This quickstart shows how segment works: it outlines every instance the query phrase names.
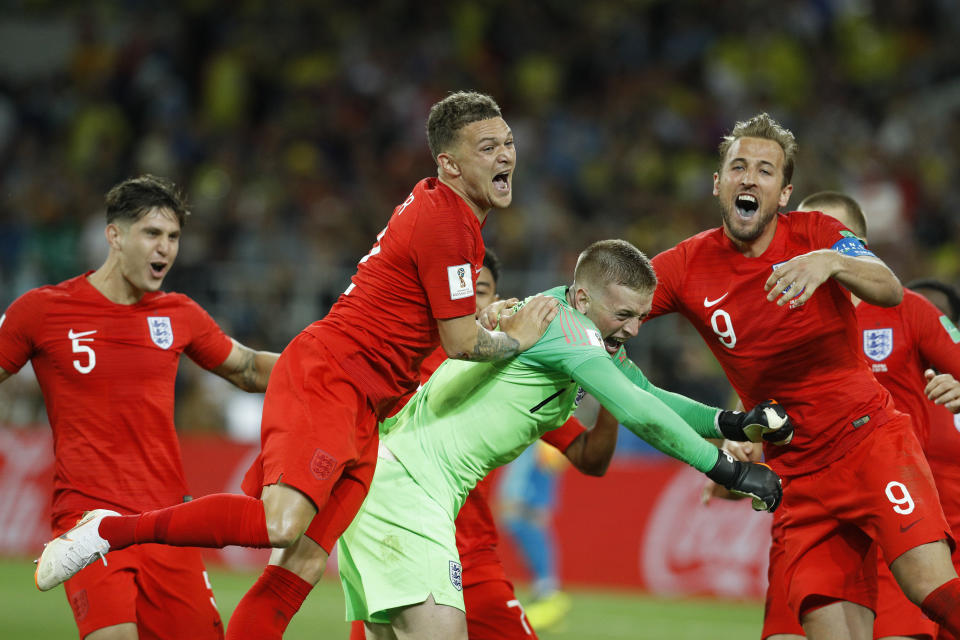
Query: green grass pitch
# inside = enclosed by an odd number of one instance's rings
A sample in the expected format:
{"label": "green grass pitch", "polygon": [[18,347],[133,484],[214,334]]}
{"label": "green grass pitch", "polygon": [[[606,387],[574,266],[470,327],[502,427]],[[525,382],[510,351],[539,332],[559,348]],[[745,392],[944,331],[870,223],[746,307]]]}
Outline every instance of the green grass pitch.
{"label": "green grass pitch", "polygon": [[[759,603],[696,599],[673,600],[620,591],[572,590],[573,606],[571,612],[558,629],[537,633],[544,640],[746,640],[760,638],[762,607]],[[39,593],[33,585],[33,565],[29,560],[0,558],[0,636],[5,640],[39,640],[77,638],[77,633],[61,586],[47,593]],[[284,637],[291,640],[315,640],[319,638],[348,638],[348,625],[343,621],[343,602],[339,582],[325,578],[314,590],[293,620]],[[209,574],[225,622],[243,594],[258,576],[253,573],[238,573],[214,569]]]}

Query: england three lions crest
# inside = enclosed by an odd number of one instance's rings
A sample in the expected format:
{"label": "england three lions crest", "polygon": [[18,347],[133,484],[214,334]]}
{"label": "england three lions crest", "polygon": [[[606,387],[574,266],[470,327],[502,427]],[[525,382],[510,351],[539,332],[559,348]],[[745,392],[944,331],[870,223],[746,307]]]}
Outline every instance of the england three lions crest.
{"label": "england three lions crest", "polygon": [[463,591],[462,578],[462,565],[458,562],[451,560],[449,562],[449,575],[451,583],[457,591]]}
{"label": "england three lions crest", "polygon": [[881,361],[887,358],[891,354],[893,347],[893,331],[890,327],[882,329],[864,330],[863,335],[863,349],[865,354],[871,359],[875,361]]}
{"label": "england three lions crest", "polygon": [[169,317],[147,317],[151,340],[159,347],[163,349],[169,349],[173,343],[173,336],[172,325]]}

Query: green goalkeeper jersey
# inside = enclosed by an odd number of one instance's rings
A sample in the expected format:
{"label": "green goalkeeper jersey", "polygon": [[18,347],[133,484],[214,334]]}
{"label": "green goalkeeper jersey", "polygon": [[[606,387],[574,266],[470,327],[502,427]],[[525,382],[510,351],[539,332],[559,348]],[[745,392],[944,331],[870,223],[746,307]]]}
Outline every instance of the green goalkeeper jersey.
{"label": "green goalkeeper jersey", "polygon": [[493,469],[512,460],[547,431],[559,427],[570,417],[582,392],[589,392],[631,431],[660,450],[705,472],[714,467],[719,451],[702,437],[721,437],[716,427],[717,409],[653,386],[621,348],[611,359],[595,324],[566,302],[566,287],[560,286],[544,293],[560,300],[559,312],[535,345],[510,360],[482,363],[449,359],[444,362],[401,411],[381,424],[381,440],[417,483],[455,516],[470,490]]}

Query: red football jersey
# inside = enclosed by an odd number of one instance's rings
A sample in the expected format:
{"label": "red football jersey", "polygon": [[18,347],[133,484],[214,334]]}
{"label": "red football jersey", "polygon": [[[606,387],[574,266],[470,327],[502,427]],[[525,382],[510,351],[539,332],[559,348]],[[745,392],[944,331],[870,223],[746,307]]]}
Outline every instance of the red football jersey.
{"label": "red football jersey", "polygon": [[437,320],[475,314],[475,286],[485,253],[480,222],[464,200],[436,178],[428,178],[418,183],[408,198],[396,208],[373,248],[361,261],[349,287],[340,297],[325,318],[305,329],[321,338],[370,399],[380,419],[387,417],[397,400],[416,388],[419,382],[418,371],[423,358],[439,345]]}
{"label": "red football jersey", "polygon": [[654,257],[653,263],[659,280],[650,317],[676,311],[692,322],[724,369],[726,376],[747,408],[772,397],[782,404],[797,424],[793,442],[786,447],[765,446],[766,457],[776,471],[786,476],[814,471],[839,458],[870,431],[888,420],[893,410],[890,394],[875,380],[860,348],[856,319],[848,292],[833,279],[826,281],[805,304],[779,306],[767,300],[763,285],[776,266],[811,250],[835,248],[846,253],[862,253],[863,248],[837,220],[817,212],[778,213],[776,234],[767,250],[759,257],[749,258],[740,253],[721,228],[705,231]]}
{"label": "red football jersey", "polygon": [[0,322],[0,368],[14,374],[30,359],[42,389],[53,434],[56,460],[52,512],[53,521],[68,513],[104,506],[128,514],[181,503],[187,493],[179,446],[173,423],[175,380],[180,354],[184,352],[207,370],[221,364],[231,352],[232,342],[202,308],[186,296],[160,292],[148,293],[134,305],[119,305],[108,300],[82,275],[59,284],[31,290],[13,302]]}
{"label": "red football jersey", "polygon": [[960,379],[960,333],[950,320],[923,296],[905,289],[903,302],[896,307],[884,308],[861,302],[855,309],[861,335],[860,344],[876,378],[891,392],[898,409],[913,416],[915,430],[928,458],[955,463],[960,457],[960,435],[954,426],[953,414],[944,407],[930,402],[924,392],[927,382],[922,372],[929,367]]}

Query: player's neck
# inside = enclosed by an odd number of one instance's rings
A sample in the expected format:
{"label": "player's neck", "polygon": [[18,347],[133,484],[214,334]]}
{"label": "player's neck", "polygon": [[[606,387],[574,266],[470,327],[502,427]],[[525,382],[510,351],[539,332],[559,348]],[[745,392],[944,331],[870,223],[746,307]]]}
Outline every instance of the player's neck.
{"label": "player's neck", "polygon": [[455,181],[451,181],[445,178],[441,171],[438,177],[439,181],[455,192],[468,206],[477,218],[479,222],[482,226],[489,210],[484,210],[471,200],[462,187]]}
{"label": "player's neck", "polygon": [[775,237],[777,225],[777,219],[775,216],[766,226],[760,236],[752,240],[746,241],[734,238],[725,225],[723,228],[725,235],[743,256],[749,258],[755,258],[761,256],[769,247]]}
{"label": "player's neck", "polygon": [[109,259],[102,266],[87,277],[88,282],[107,299],[116,304],[129,305],[137,303],[143,296],[145,292],[135,287],[124,277],[117,261]]}

